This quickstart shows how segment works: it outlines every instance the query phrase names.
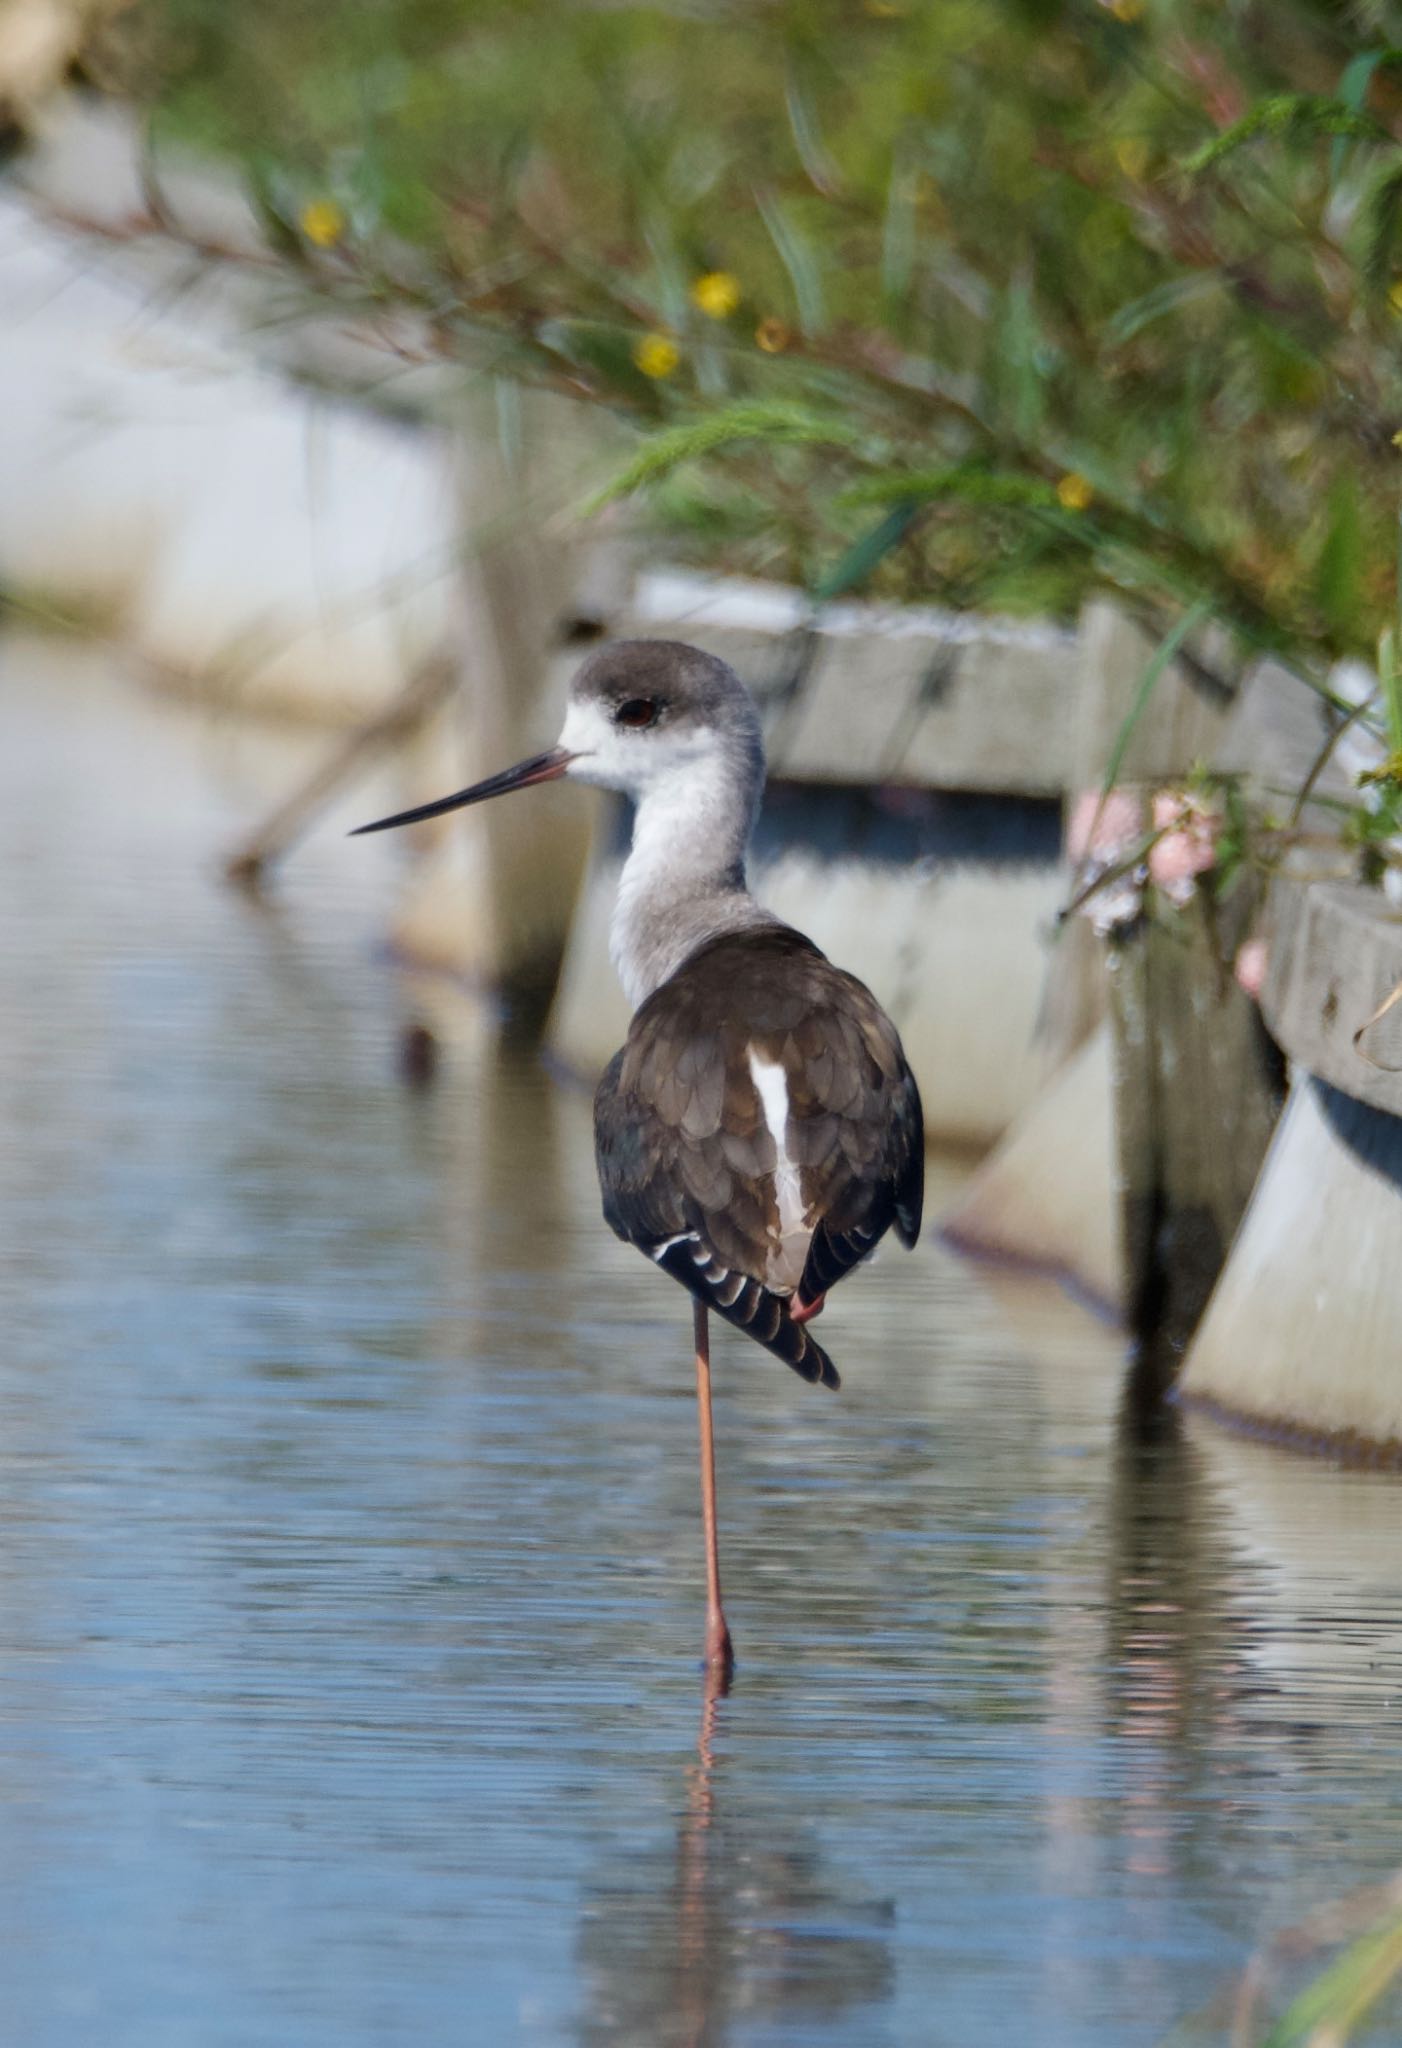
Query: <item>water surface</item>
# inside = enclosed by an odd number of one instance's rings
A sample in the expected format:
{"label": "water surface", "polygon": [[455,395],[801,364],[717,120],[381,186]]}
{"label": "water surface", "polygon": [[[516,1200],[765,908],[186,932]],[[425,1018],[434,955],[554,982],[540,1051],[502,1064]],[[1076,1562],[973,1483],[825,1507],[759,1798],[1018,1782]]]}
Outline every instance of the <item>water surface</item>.
{"label": "water surface", "polygon": [[724,1557],[740,1675],[704,1721],[698,1672],[703,1592],[686,1300],[599,1222],[586,1102],[468,1016],[433,1092],[406,1090],[396,1060],[407,997],[377,953],[397,849],[340,836],[388,793],[363,791],[300,853],[264,911],[219,885],[219,852],[296,769],[299,749],[145,696],[102,657],[13,636],[0,654],[0,1898],[1,2039],[28,2048],[359,2048],[424,2043],[830,2048],[1137,2048],[1203,2005],[1273,1929],[1402,1861],[1402,1488],[1173,1421],[1145,1442],[1121,1426],[1116,1339],[1043,1285],[990,1280],[928,1243],[845,1285],[823,1326],[846,1387],[827,1398],[728,1333],[716,1344]]}

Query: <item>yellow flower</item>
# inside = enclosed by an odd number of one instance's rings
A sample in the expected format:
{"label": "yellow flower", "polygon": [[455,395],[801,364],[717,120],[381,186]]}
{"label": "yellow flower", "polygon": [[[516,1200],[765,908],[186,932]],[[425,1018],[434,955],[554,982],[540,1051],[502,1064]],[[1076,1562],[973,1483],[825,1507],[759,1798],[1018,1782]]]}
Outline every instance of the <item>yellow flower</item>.
{"label": "yellow flower", "polygon": [[680,350],[670,336],[660,332],[651,332],[641,337],[634,346],[632,359],[645,376],[656,380],[665,379],[675,371],[680,361]]}
{"label": "yellow flower", "polygon": [[1402,313],[1402,278],[1398,278],[1389,288],[1388,299],[1391,308],[1396,312]]}
{"label": "yellow flower", "polygon": [[715,320],[723,320],[733,313],[740,302],[741,290],[738,279],[728,271],[714,271],[697,278],[691,288],[691,297],[695,305],[708,317]]}
{"label": "yellow flower", "polygon": [[1402,430],[1400,430],[1391,437],[1392,445],[1402,451]]}
{"label": "yellow flower", "polygon": [[1150,145],[1142,138],[1121,138],[1114,143],[1113,150],[1117,163],[1126,176],[1137,183],[1142,180],[1148,168],[1150,157]]}
{"label": "yellow flower", "polygon": [[1359,788],[1367,788],[1390,785],[1395,789],[1402,789],[1402,750],[1393,750],[1379,766],[1359,772],[1356,779]]}
{"label": "yellow flower", "polygon": [[342,209],[335,201],[328,198],[321,198],[307,202],[301,211],[300,224],[305,237],[318,248],[328,248],[336,244],[343,236],[347,220]]}
{"label": "yellow flower", "polygon": [[755,341],[759,348],[766,353],[781,353],[788,345],[791,339],[790,330],[784,322],[770,315],[761,321],[755,331]]}
{"label": "yellow flower", "polygon": [[1088,480],[1078,472],[1069,472],[1060,479],[1056,487],[1056,495],[1063,508],[1075,512],[1085,511],[1093,501],[1093,490]]}
{"label": "yellow flower", "polygon": [[1145,0],[1105,0],[1110,12],[1121,22],[1134,22],[1144,13]]}

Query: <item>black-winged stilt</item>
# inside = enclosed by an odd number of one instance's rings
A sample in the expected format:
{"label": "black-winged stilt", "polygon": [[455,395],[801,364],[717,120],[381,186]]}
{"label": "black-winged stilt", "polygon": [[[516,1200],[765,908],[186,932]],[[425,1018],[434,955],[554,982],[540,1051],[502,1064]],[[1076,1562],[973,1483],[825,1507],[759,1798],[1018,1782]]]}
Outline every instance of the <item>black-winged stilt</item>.
{"label": "black-winged stilt", "polygon": [[923,1127],[919,1097],[895,1028],[868,990],[754,900],[746,886],[745,855],[765,779],[760,723],[747,691],[725,663],[681,642],[623,641],[600,648],[575,675],[559,745],[470,788],[358,829],[378,832],[561,776],[625,793],[635,801],[634,834],[613,917],[610,951],[634,1010],[626,1042],[603,1076],[595,1100],[596,1156],[606,1222],[693,1294],[708,1592],[706,1663],[713,1682],[727,1683],[734,1656],[721,1602],[711,1421],[708,1308],[743,1330],[806,1379],[836,1389],[839,1374],[808,1328],[831,1286],[868,1254],[891,1225],[908,1247],[919,1235],[923,1181]]}

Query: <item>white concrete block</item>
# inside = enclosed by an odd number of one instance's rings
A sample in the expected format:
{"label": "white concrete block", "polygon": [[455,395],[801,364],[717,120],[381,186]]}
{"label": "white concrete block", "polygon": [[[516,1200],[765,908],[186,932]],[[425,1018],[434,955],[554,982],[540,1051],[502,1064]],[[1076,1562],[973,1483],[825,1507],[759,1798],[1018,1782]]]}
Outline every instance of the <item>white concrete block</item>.
{"label": "white concrete block", "polygon": [[1179,1384],[1184,1397],[1201,1399],[1250,1422],[1315,1440],[1402,1453],[1402,1120],[1352,1100],[1300,1070],[1222,1276],[1195,1337]]}

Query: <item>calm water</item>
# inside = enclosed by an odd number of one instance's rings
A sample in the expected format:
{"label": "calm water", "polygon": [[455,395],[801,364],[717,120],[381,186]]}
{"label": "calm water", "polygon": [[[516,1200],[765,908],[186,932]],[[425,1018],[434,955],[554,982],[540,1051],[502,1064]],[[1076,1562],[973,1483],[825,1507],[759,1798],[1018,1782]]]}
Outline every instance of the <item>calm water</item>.
{"label": "calm water", "polygon": [[[1135,2048],[1206,2003],[1267,1933],[1402,1860],[1402,1484],[1305,1463],[1191,1423],[1137,1447],[1118,1426],[1115,1341],[1047,1288],[989,1281],[927,1244],[844,1287],[824,1326],[847,1383],[836,1400],[807,1389],[738,1338],[718,1342],[718,1417],[727,1591],[742,1664],[734,1692],[702,1726],[700,1553],[686,1301],[598,1221],[586,1102],[465,1021],[436,1092],[408,1094],[395,1073],[404,994],[374,954],[395,850],[323,832],[290,867],[269,913],[220,888],[216,855],[295,762],[204,717],[145,701],[92,656],[11,638],[0,663],[0,1819],[0,2039],[19,2048],[351,2048],[410,2043]],[[332,823],[375,813],[372,789]]]}

